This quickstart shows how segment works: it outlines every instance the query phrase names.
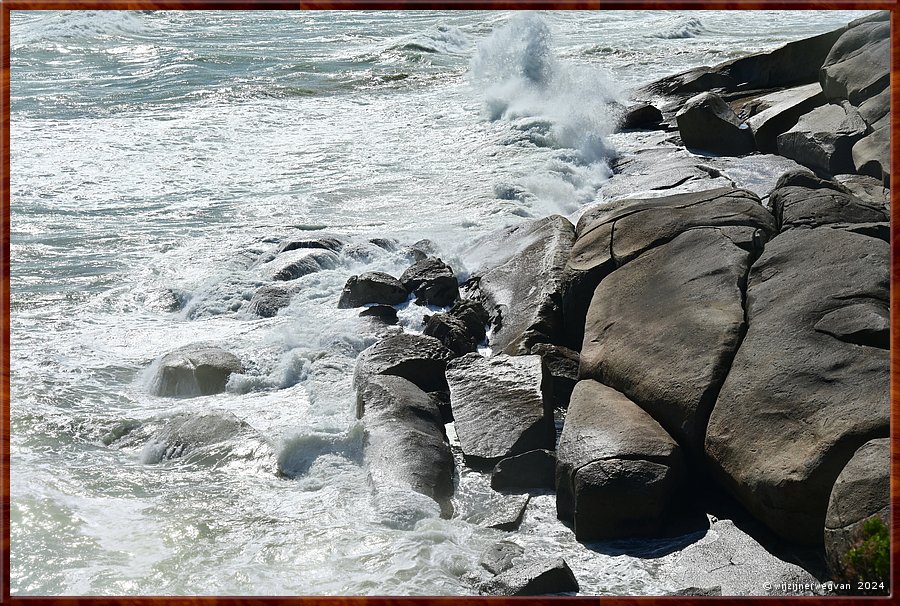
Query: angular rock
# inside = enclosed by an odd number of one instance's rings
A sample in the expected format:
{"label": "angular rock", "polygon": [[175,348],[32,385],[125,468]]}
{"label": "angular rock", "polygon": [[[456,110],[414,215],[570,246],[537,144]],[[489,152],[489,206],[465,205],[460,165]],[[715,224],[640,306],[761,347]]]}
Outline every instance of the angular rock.
{"label": "angular rock", "polygon": [[455,427],[466,463],[474,467],[491,467],[501,459],[535,449],[554,448],[555,434],[551,405],[552,399],[550,378],[539,356],[514,356],[500,355],[484,358],[476,354],[468,354],[450,362],[446,374],[450,389]]}
{"label": "angular rock", "polygon": [[844,174],[842,175],[836,175],[834,179],[848,190],[848,192],[870,205],[876,206],[881,205],[889,215],[890,211],[890,191],[880,179],[864,175]]}
{"label": "angular rock", "polygon": [[878,178],[887,187],[890,183],[891,164],[890,147],[890,115],[888,114],[873,125],[871,133],[862,138],[854,144],[851,150],[851,154],[853,165],[858,173]]}
{"label": "angular rock", "polygon": [[745,281],[750,260],[748,252],[738,246],[719,228],[695,228],[678,235],[672,241],[652,249],[607,276],[596,289],[587,314],[579,377],[596,379],[620,391],[642,407],[693,455],[701,454],[706,421],[745,330],[742,287]]}
{"label": "angular rock", "polygon": [[402,333],[382,339],[362,352],[358,357],[354,373],[353,386],[358,389],[371,377],[377,375],[392,375],[404,377],[426,392],[447,390],[447,384],[444,374],[448,360],[454,357],[453,353],[432,337]]}
{"label": "angular rock", "polygon": [[731,108],[717,94],[706,92],[689,99],[675,116],[683,144],[689,148],[697,148],[727,155],[740,155],[749,153],[755,150],[753,135],[749,127],[740,120]]}
{"label": "angular rock", "polygon": [[313,248],[301,248],[279,254],[276,258],[268,263],[271,279],[282,281],[294,280],[305,275],[326,269],[333,269],[338,265],[339,259],[337,255],[329,250]]}
{"label": "angular rock", "polygon": [[481,556],[480,565],[492,574],[499,574],[511,568],[515,563],[524,553],[524,548],[516,543],[503,540],[493,545],[484,551]]}
{"label": "angular rock", "polygon": [[363,419],[367,436],[364,455],[369,475],[377,491],[405,487],[434,499],[441,507],[443,517],[449,517],[452,511],[450,499],[453,493],[454,459],[443,431],[441,415],[431,398],[410,381],[397,376],[376,376],[370,378],[357,392],[357,418]]}
{"label": "angular rock", "polygon": [[860,115],[870,128],[874,128],[874,125],[890,113],[890,88],[885,88],[884,90],[868,99],[859,105],[858,110]]}
{"label": "angular rock", "polygon": [[337,253],[343,248],[344,242],[335,237],[326,236],[311,238],[300,238],[287,240],[281,243],[277,250],[278,254],[285,252],[302,249],[322,249]]}
{"label": "angular rock", "polygon": [[880,92],[888,86],[890,74],[890,21],[879,21],[859,24],[846,30],[836,42],[823,63],[820,75],[820,82],[827,98],[831,100],[849,100],[852,104],[857,106],[862,102]]}
{"label": "angular rock", "polygon": [[778,153],[814,170],[823,172],[830,175],[853,171],[854,167],[851,157],[851,147],[866,133],[866,125],[854,107],[835,105],[824,105],[800,117],[796,125],[776,138]]}
{"label": "angular rock", "polygon": [[646,129],[656,127],[663,120],[663,116],[659,109],[648,103],[638,103],[627,107],[621,119],[619,128],[620,130],[637,129]]}
{"label": "angular rock", "polygon": [[495,490],[523,489],[540,488],[555,489],[556,457],[552,451],[544,449],[530,451],[500,460],[491,475],[491,487]]}
{"label": "angular rock", "polygon": [[397,309],[389,305],[374,305],[362,310],[359,314],[360,317],[368,317],[386,324],[391,325],[397,324],[398,322]]}
{"label": "angular rock", "polygon": [[451,268],[438,258],[429,257],[417,262],[403,272],[400,278],[403,287],[417,296],[416,303],[420,305],[434,305],[440,307],[445,307],[453,303],[459,296],[458,282]]}
{"label": "angular rock", "polygon": [[530,495],[525,494],[511,497],[507,497],[501,500],[495,505],[495,509],[481,522],[481,526],[498,530],[511,531],[518,529],[523,519],[528,503],[530,500]]}
{"label": "angular rock", "polygon": [[278,284],[273,284],[269,285],[265,285],[257,289],[250,301],[249,306],[249,311],[261,317],[267,318],[275,316],[281,308],[288,306],[293,295],[297,293],[299,289],[296,287]]}
{"label": "angular rock", "polygon": [[578,352],[562,346],[539,343],[531,348],[531,353],[541,356],[553,380],[554,407],[567,408],[571,393],[578,380],[578,373],[580,357]]}
{"label": "angular rock", "polygon": [[755,102],[760,110],[748,119],[747,123],[753,135],[756,148],[762,153],[775,153],[777,150],[776,137],[794,126],[800,117],[815,108],[824,104],[825,100],[821,87],[817,82],[768,94],[756,99]]}
{"label": "angular rock", "polygon": [[462,355],[477,351],[477,343],[467,330],[466,324],[455,316],[448,313],[438,313],[429,317],[426,322],[423,333],[436,338],[449,349],[458,355]]}
{"label": "angular rock", "polygon": [[838,476],[830,495],[825,523],[824,540],[827,559],[833,571],[839,574],[843,569],[842,560],[854,543],[860,539],[865,522],[874,516],[880,517],[886,525],[890,526],[890,438],[871,440],[859,448]]}
{"label": "angular rock", "polygon": [[487,312],[481,304],[475,301],[467,300],[459,300],[448,311],[449,314],[457,318],[463,322],[466,328],[466,332],[478,343],[484,340],[486,336],[486,327],[490,321],[490,317]]}
{"label": "angular rock", "polygon": [[846,187],[837,182],[824,180],[800,173],[789,173],[782,176],[770,197],[773,212],[782,231],[799,227],[815,227],[838,223],[867,223],[888,221],[889,215],[881,204],[874,202],[869,202],[852,195]]}
{"label": "angular rock", "polygon": [[338,308],[349,308],[372,304],[395,305],[405,302],[408,296],[408,292],[397,279],[383,272],[366,272],[360,275],[350,277],[344,287],[338,303]]}
{"label": "angular rock", "polygon": [[580,590],[578,583],[573,573],[564,559],[560,558],[551,559],[543,558],[535,561],[525,562],[516,565],[479,586],[480,593],[488,595],[517,596],[526,596],[568,593],[576,593]]}
{"label": "angular rock", "polygon": [[224,391],[228,379],[232,373],[242,372],[241,359],[231,353],[220,348],[201,344],[186,346],[165,355],[154,364],[154,374],[151,385],[151,394],[167,397],[189,397],[219,393]]}
{"label": "angular rock", "polygon": [[557,449],[557,513],[559,518],[573,523],[577,540],[583,541],[652,535],[659,531],[672,507],[673,499],[683,480],[684,466],[679,446],[646,412],[619,392],[595,381],[579,381],[575,389]]}
{"label": "angular rock", "polygon": [[[846,307],[849,319],[862,317],[850,307],[862,304],[888,307],[889,279],[889,245],[883,241],[837,229],[818,229],[787,230],[771,241],[752,268],[747,293],[748,331],[735,357],[708,424],[705,445],[712,474],[752,513],[785,540],[812,545],[821,544],[828,498],[837,475],[859,446],[871,439],[888,436],[889,351],[846,342],[814,327],[825,318]],[[833,315],[827,321],[831,333],[840,330],[841,317]]]}

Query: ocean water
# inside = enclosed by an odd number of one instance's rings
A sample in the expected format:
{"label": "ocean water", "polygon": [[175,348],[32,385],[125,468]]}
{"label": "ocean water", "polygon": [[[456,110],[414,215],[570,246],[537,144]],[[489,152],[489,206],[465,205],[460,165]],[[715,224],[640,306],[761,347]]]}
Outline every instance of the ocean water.
{"label": "ocean water", "polygon": [[[485,476],[460,468],[455,517],[446,521],[416,494],[380,496],[369,486],[362,458],[363,428],[355,419],[351,377],[356,355],[377,339],[376,330],[353,311],[335,308],[340,289],[351,274],[373,269],[399,274],[409,262],[401,247],[427,237],[463,276],[480,262],[465,255],[467,245],[495,228],[553,213],[573,215],[596,198],[616,151],[610,102],[627,100],[630,88],[673,72],[762,50],[838,27],[865,12],[415,12],[13,12],[11,18],[11,589],[13,594],[459,595],[473,592],[465,574],[477,568],[479,553],[508,533],[481,528],[476,521],[493,505]],[[564,555],[586,594],[656,594],[677,588],[659,571],[662,555],[689,539],[580,545],[556,518],[552,494],[537,494],[515,539],[533,555]],[[299,292],[277,316],[263,320],[248,312],[249,297],[270,278],[270,258],[281,238],[332,233],[353,243],[335,267],[298,278]],[[170,350],[196,342],[215,343],[241,356],[246,371],[232,377],[224,394],[178,399],[151,396],[152,362]],[[197,442],[186,456],[166,457],[164,426],[168,419],[228,412],[250,424],[236,435],[224,430]],[[426,309],[411,305],[399,312],[404,329],[419,332]],[[385,250],[367,242],[373,238],[396,238],[399,250]]]}

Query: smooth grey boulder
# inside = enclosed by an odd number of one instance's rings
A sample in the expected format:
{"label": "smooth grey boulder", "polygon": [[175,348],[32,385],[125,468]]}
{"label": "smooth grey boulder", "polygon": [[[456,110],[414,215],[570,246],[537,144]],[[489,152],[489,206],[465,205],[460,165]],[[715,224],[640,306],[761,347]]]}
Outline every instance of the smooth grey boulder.
{"label": "smooth grey boulder", "polygon": [[566,218],[555,215],[550,217],[525,222],[490,234],[480,243],[469,249],[465,255],[470,265],[478,267],[468,285],[466,298],[479,301],[491,316],[493,330],[488,343],[494,352],[515,355],[526,354],[535,343],[552,342],[560,336],[562,325],[562,313],[560,307],[563,272],[574,238],[574,227]]}
{"label": "smooth grey boulder", "polygon": [[839,223],[868,223],[885,222],[889,220],[889,214],[881,203],[857,198],[843,185],[837,182],[824,180],[800,173],[789,173],[782,176],[770,197],[770,203],[781,231],[801,227],[815,227]]}
{"label": "smooth grey boulder", "polygon": [[620,391],[642,407],[694,456],[702,453],[704,431],[707,419],[745,330],[742,290],[750,262],[750,254],[738,246],[719,228],[693,228],[642,254],[605,278],[597,288],[587,313],[579,376],[598,380]]}
{"label": "smooth grey boulder", "polygon": [[850,28],[839,38],[831,49],[822,66],[820,74],[820,82],[827,98],[831,100],[848,100],[856,106],[888,87],[890,75],[890,21],[879,21],[860,24]]}
{"label": "smooth grey boulder", "polygon": [[158,359],[151,368],[153,373],[150,391],[155,395],[167,397],[190,397],[215,394],[224,391],[230,374],[241,372],[242,368],[241,360],[235,355],[218,347],[198,344],[183,347],[167,354]]}
{"label": "smooth grey boulder", "polygon": [[366,439],[364,454],[369,477],[377,490],[407,488],[432,498],[440,505],[443,517],[449,517],[452,512],[450,498],[453,493],[454,459],[445,435],[441,415],[432,398],[407,379],[395,376],[376,376],[370,378],[357,392],[357,418],[364,420]]}
{"label": "smooth grey boulder", "polygon": [[518,529],[523,520],[526,509],[530,499],[530,495],[526,494],[524,495],[517,495],[497,500],[493,511],[481,521],[481,526],[498,530],[511,531]]}
{"label": "smooth grey boulder", "polygon": [[255,435],[255,431],[244,421],[227,411],[194,414],[179,414],[170,418],[160,430],[144,447],[141,454],[141,463],[154,464],[186,456],[192,453],[199,447],[221,443],[242,434]]}
{"label": "smooth grey boulder", "polygon": [[359,388],[371,377],[377,375],[391,375],[404,377],[425,391],[429,392],[447,390],[447,384],[444,374],[448,360],[454,357],[454,353],[445,347],[436,338],[425,336],[402,333],[384,338],[360,353],[355,368],[353,382],[354,388]]}
{"label": "smooth grey boulder", "polygon": [[546,449],[537,449],[502,459],[496,465],[491,475],[491,487],[495,490],[513,490],[537,488],[555,489],[556,459],[554,452]]}
{"label": "smooth grey boulder", "polygon": [[496,543],[484,551],[481,556],[479,564],[489,572],[496,575],[501,573],[511,568],[515,563],[524,553],[524,548],[516,543],[504,540]]}
{"label": "smooth grey boulder", "polygon": [[576,384],[557,450],[557,514],[560,519],[573,523],[576,537],[580,541],[600,540],[639,536],[651,536],[663,527],[684,477],[684,463],[679,446],[651,416],[621,393],[593,380],[584,380]]}
{"label": "smooth grey boulder", "polygon": [[854,144],[851,150],[851,154],[853,165],[858,173],[878,178],[887,187],[890,183],[891,166],[890,145],[890,115],[887,114],[872,126],[872,132],[862,138]]}
{"label": "smooth grey boulder", "polygon": [[344,247],[345,243],[338,238],[331,236],[319,236],[321,237],[303,238],[294,238],[283,241],[279,246],[277,250],[279,254],[285,252],[302,249],[322,249],[337,253]]}
{"label": "smooth grey boulder", "polygon": [[299,290],[296,286],[277,284],[271,284],[262,286],[256,290],[249,303],[249,311],[261,317],[267,318],[275,316],[279,310],[289,305],[291,299]]}
{"label": "smooth grey boulder", "polygon": [[843,559],[853,544],[861,539],[864,524],[872,517],[878,516],[886,525],[890,526],[890,438],[883,438],[868,442],[858,449],[839,475],[831,491],[825,521],[824,540],[826,555],[832,570],[837,574],[843,570]]}
{"label": "smooth grey boulder", "polygon": [[826,173],[830,175],[854,171],[851,155],[852,146],[866,133],[866,124],[853,106],[823,105],[800,117],[796,125],[776,138],[778,153],[814,170]]}
{"label": "smooth grey boulder", "polygon": [[688,99],[676,115],[676,120],[683,144],[689,148],[697,148],[727,155],[742,155],[756,150],[753,134],[748,125],[740,120],[730,106],[715,93],[705,92]]}
{"label": "smooth grey boulder", "polygon": [[515,565],[491,579],[479,585],[479,592],[486,595],[509,596],[528,596],[567,593],[578,593],[579,585],[573,573],[563,558],[542,558],[536,560],[524,562]]}
{"label": "smooth grey boulder", "polygon": [[416,304],[443,307],[450,305],[459,298],[458,282],[451,268],[438,258],[428,257],[415,263],[404,271],[400,278],[403,287],[416,295]]}
{"label": "smooth grey boulder", "polygon": [[578,380],[578,373],[580,361],[580,356],[578,352],[563,346],[540,343],[531,348],[531,353],[541,356],[553,380],[554,407],[567,408],[571,393]]}
{"label": "smooth grey boulder", "polygon": [[620,130],[640,129],[647,129],[656,127],[663,121],[663,116],[659,109],[652,105],[647,103],[636,103],[625,108],[625,110],[620,120],[619,127]]}
{"label": "smooth grey boulder", "polygon": [[405,302],[408,297],[408,293],[397,278],[382,272],[366,272],[362,274],[351,276],[346,283],[340,296],[338,307],[343,308],[359,307],[370,304],[396,305]]}
{"label": "smooth grey boulder", "polygon": [[644,199],[628,200],[589,208],[577,223],[577,237],[566,266],[566,282],[563,300],[568,340],[577,348],[582,344],[585,316],[597,286],[609,274],[645,252],[670,241],[686,231],[703,227],[715,227],[739,247],[755,252],[761,249],[766,240],[777,232],[776,220],[761,204],[758,198],[749,191],[731,188],[720,188],[707,191]]}
{"label": "smooth grey boulder", "polygon": [[[821,545],[827,502],[836,477],[856,450],[867,441],[889,435],[889,351],[845,341],[815,327],[828,316],[829,332],[837,332],[843,321],[833,313],[858,305],[888,307],[890,251],[887,242],[837,229],[816,228],[788,230],[770,241],[751,270],[747,292],[748,330],[720,392],[707,428],[705,446],[712,475],[752,513],[785,540],[809,545]],[[851,309],[845,312],[854,322],[852,331],[860,330],[858,318],[879,318],[878,314],[862,316]]]}
{"label": "smooth grey boulder", "polygon": [[332,251],[319,248],[300,248],[278,254],[274,259],[266,264],[269,269],[271,279],[281,281],[289,281],[322,270],[336,268],[339,262],[338,256]]}
{"label": "smooth grey boulder", "polygon": [[398,322],[397,310],[393,306],[387,305],[374,305],[364,309],[359,313],[359,317],[364,317],[379,321],[384,324],[391,325],[397,324]]}
{"label": "smooth grey boulder", "polygon": [[776,140],[777,136],[793,127],[801,116],[826,102],[820,84],[813,83],[771,93],[759,97],[754,100],[757,112],[746,120],[754,138],[756,148],[762,153],[775,153],[777,149]]}
{"label": "smooth grey boulder", "polygon": [[552,449],[556,440],[552,411],[551,380],[539,356],[508,356],[501,353],[486,359],[477,354],[468,354],[449,362],[445,376],[450,387],[451,401],[456,431],[466,463],[474,467],[491,467],[501,459],[536,449]]}
{"label": "smooth grey boulder", "polygon": [[468,332],[466,324],[460,319],[449,313],[438,313],[428,317],[424,327],[423,334],[436,338],[449,349],[458,355],[462,355],[477,351],[477,343],[473,336]]}
{"label": "smooth grey boulder", "polygon": [[889,215],[890,212],[890,189],[882,182],[880,178],[864,175],[848,174],[843,174],[834,176],[834,180],[838,182],[856,197],[871,205],[881,205]]}
{"label": "smooth grey boulder", "polygon": [[874,125],[890,113],[890,87],[885,89],[861,103],[858,107],[859,114],[870,128],[874,128]]}

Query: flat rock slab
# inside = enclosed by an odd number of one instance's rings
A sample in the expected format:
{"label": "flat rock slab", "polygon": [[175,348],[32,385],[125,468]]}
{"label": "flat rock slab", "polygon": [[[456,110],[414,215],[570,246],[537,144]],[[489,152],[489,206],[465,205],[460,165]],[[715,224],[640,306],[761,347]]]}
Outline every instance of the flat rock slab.
{"label": "flat rock slab", "polygon": [[451,450],[443,430],[443,423],[440,412],[433,399],[408,380],[394,376],[376,376],[369,379],[357,395],[357,417],[363,419],[367,436],[364,454],[369,477],[377,491],[406,488],[430,497],[440,505],[445,518],[453,512],[450,501],[453,491],[454,462]]}
{"label": "flat rock slab", "polygon": [[530,499],[530,495],[525,494],[501,498],[503,499],[494,499],[491,512],[481,521],[480,525],[484,527],[507,531],[512,531],[518,529],[523,520],[526,509]]}
{"label": "flat rock slab", "polygon": [[568,593],[578,593],[579,585],[573,573],[563,558],[549,559],[545,558],[529,562],[524,562],[516,565],[479,586],[480,593],[487,595],[510,596],[529,596]]}
{"label": "flat rock slab", "polygon": [[437,340],[432,337],[403,333],[384,338],[360,353],[355,367],[353,384],[357,389],[371,377],[377,375],[392,375],[405,377],[427,392],[447,390],[446,379],[444,375],[447,363],[455,355]]}
{"label": "flat rock slab", "polygon": [[154,373],[151,384],[151,392],[155,395],[167,397],[190,397],[216,394],[224,391],[227,381],[231,374],[242,371],[241,359],[229,352],[217,347],[199,344],[186,346],[163,356],[154,365]]}
{"label": "flat rock slab", "polygon": [[[843,319],[832,314],[854,305],[884,310],[864,317],[875,318],[887,316],[889,284],[889,245],[881,240],[834,228],[790,230],[773,239],[753,266],[749,279],[747,313],[749,327],[710,417],[705,444],[712,474],[752,513],[783,538],[801,544],[821,545],[828,499],[837,475],[854,453],[866,441],[888,435],[889,351],[846,341],[830,333],[839,332],[841,324],[861,315],[848,313]],[[817,330],[816,325],[830,315],[829,332]],[[854,332],[860,329],[859,321],[853,320]]]}
{"label": "flat rock slab", "polygon": [[484,358],[477,354],[468,354],[452,361],[447,368],[446,377],[450,388],[451,402],[456,431],[466,462],[475,467],[491,467],[501,459],[531,450],[554,447],[555,435],[551,405],[550,378],[539,356],[514,356],[500,355]]}
{"label": "flat rock slab", "polygon": [[496,490],[512,490],[536,488],[555,489],[556,457],[552,451],[544,449],[530,451],[500,460],[491,475],[491,487]]}
{"label": "flat rock slab", "polygon": [[855,541],[860,541],[865,522],[873,516],[879,516],[886,525],[890,525],[890,438],[871,440],[859,448],[837,478],[831,493],[827,510],[824,536],[826,555],[834,572],[842,572],[842,560]]}
{"label": "flat rock slab", "polygon": [[573,522],[577,540],[598,540],[652,535],[660,529],[672,504],[673,496],[683,480],[684,466],[679,446],[643,409],[620,393],[595,381],[585,380],[576,385],[557,451],[557,512],[560,519]]}
{"label": "flat rock slab", "polygon": [[586,319],[579,377],[598,380],[620,391],[643,408],[693,455],[701,454],[706,421],[745,330],[742,287],[747,275],[749,254],[718,228],[699,228],[686,231],[668,243],[654,248],[610,274],[597,286]]}
{"label": "flat rock slab", "polygon": [[795,173],[789,173],[781,177],[770,199],[773,210],[781,230],[802,227],[815,227],[839,223],[864,223],[887,222],[890,214],[881,203],[856,197],[843,184]]}
{"label": "flat rock slab", "polygon": [[747,119],[747,123],[753,135],[757,149],[764,153],[774,153],[777,149],[776,140],[777,136],[793,127],[801,116],[826,102],[821,86],[817,82],[776,92],[756,98],[754,102],[759,109],[754,115]]}

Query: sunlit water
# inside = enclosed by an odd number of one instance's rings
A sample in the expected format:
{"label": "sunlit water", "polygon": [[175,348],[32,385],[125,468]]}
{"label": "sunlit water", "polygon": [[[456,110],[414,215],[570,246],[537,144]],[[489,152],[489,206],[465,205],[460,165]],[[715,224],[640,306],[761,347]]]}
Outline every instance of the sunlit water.
{"label": "sunlit water", "polygon": [[[409,263],[405,255],[366,244],[372,237],[393,237],[405,245],[429,237],[459,273],[469,272],[464,246],[492,229],[552,213],[570,214],[594,200],[615,149],[606,137],[615,125],[608,102],[626,99],[632,87],[688,67],[714,63],[832,29],[864,13],[790,12],[402,13],[12,12],[12,102],[12,405],[12,593],[22,594],[466,594],[481,550],[508,534],[477,526],[491,499],[485,476],[460,468],[455,519],[443,520],[424,505],[418,517],[398,519],[367,483],[350,379],[356,355],[377,339],[373,326],[335,303],[349,275],[374,268],[398,275]],[[564,555],[587,594],[652,594],[674,589],[658,572],[658,559],[619,554],[638,550],[651,557],[670,543],[580,545],[555,517],[554,497],[535,495],[517,538],[532,555]],[[291,305],[273,318],[259,319],[246,310],[254,290],[268,280],[266,261],[280,239],[325,230],[356,243],[335,268],[304,276]],[[233,376],[225,394],[187,399],[149,396],[147,369],[155,358],[179,346],[200,341],[217,343],[242,357],[246,373]],[[256,430],[195,450],[189,457],[153,463],[154,436],[172,414],[230,410]],[[400,312],[403,328],[417,331],[427,310],[413,305]],[[173,298],[185,304],[179,311],[168,311]]]}

